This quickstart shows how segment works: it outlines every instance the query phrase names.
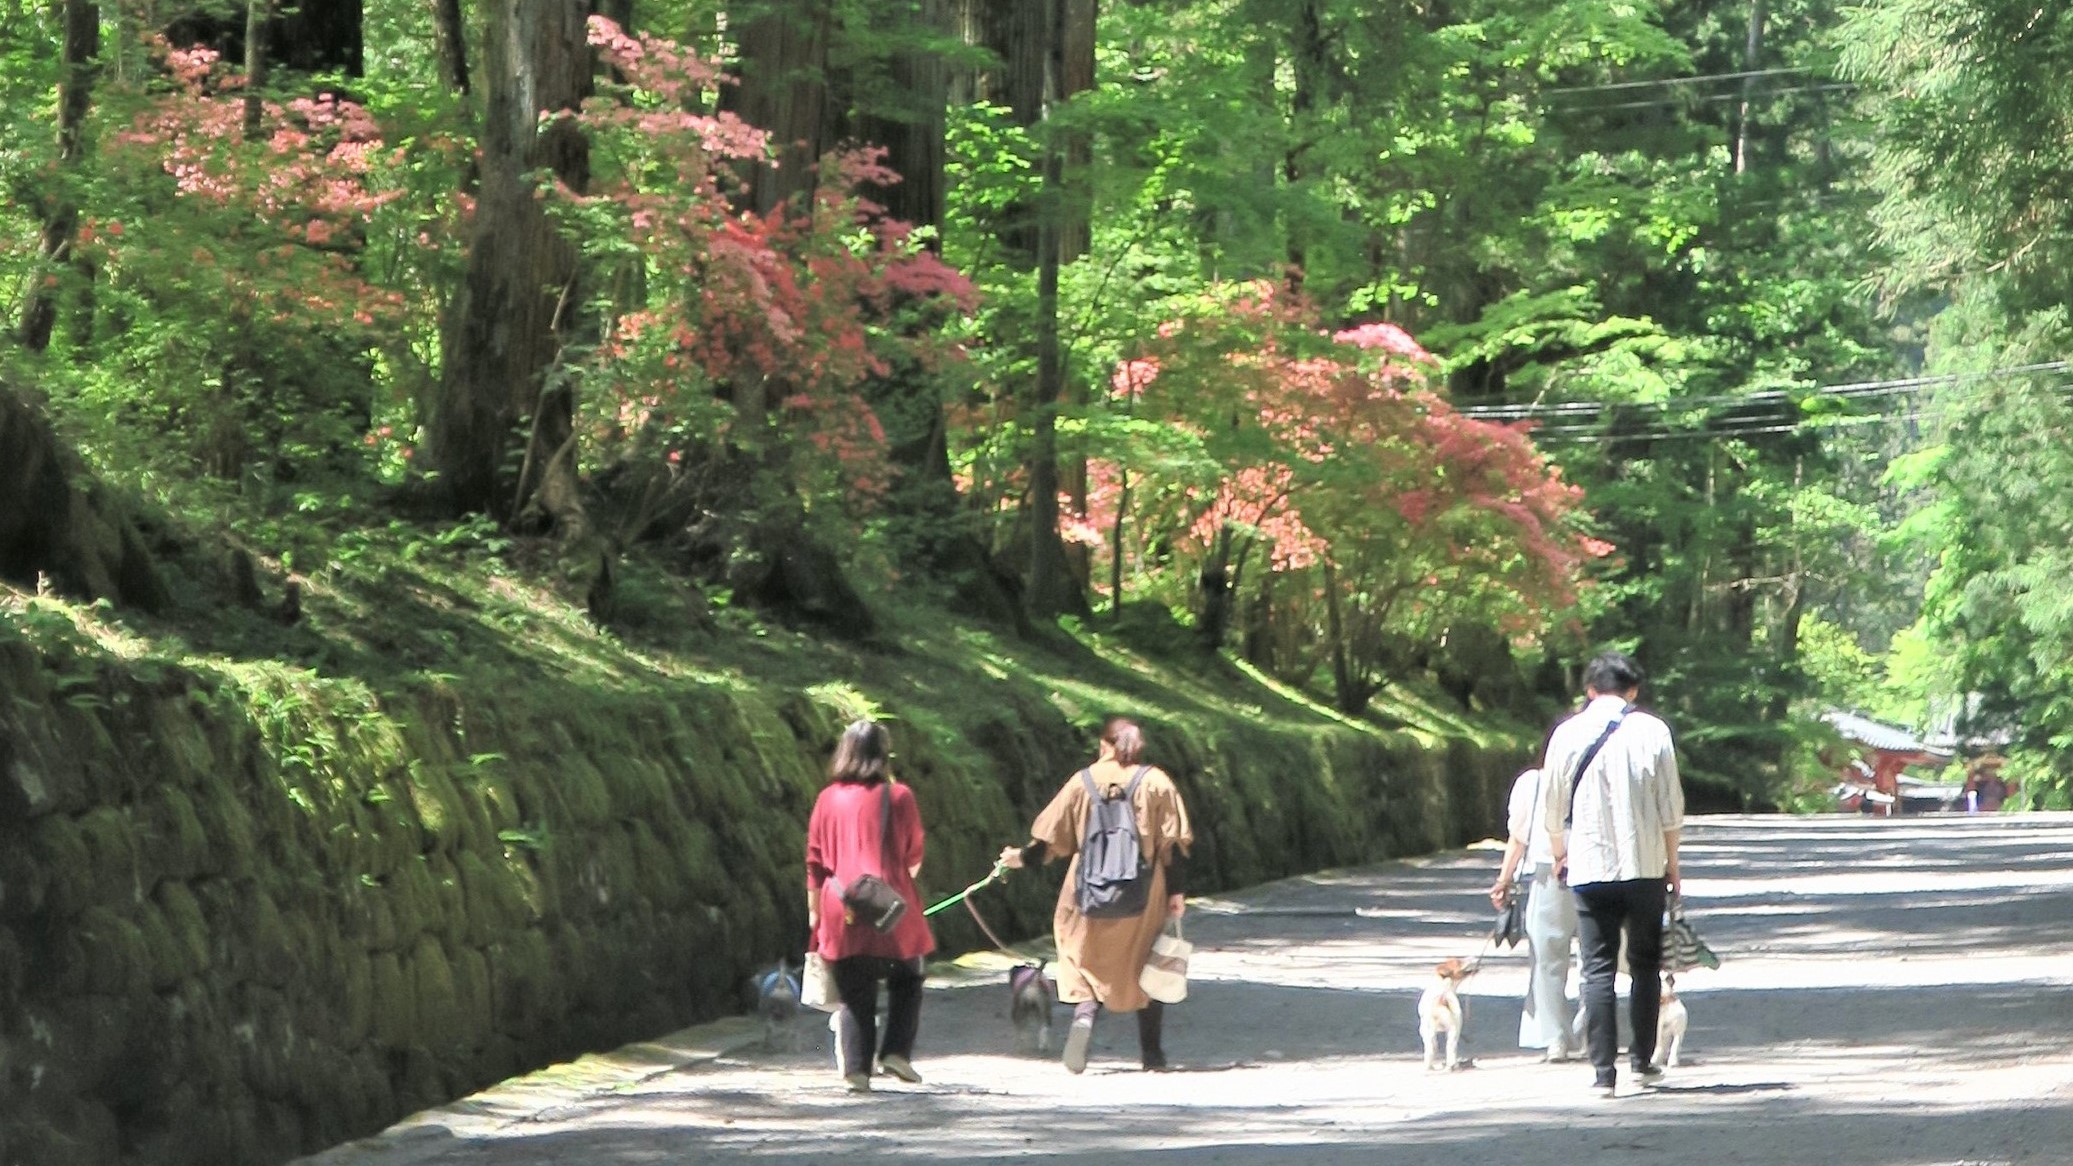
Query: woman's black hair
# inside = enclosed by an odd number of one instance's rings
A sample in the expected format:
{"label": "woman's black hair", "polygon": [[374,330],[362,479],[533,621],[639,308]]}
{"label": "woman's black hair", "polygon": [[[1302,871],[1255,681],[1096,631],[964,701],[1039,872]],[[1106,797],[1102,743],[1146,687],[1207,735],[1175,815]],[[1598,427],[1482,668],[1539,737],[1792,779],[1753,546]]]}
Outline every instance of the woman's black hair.
{"label": "woman's black hair", "polygon": [[860,719],[847,726],[837,746],[830,767],[832,781],[870,784],[886,778],[891,754],[889,735],[882,725],[869,719]]}

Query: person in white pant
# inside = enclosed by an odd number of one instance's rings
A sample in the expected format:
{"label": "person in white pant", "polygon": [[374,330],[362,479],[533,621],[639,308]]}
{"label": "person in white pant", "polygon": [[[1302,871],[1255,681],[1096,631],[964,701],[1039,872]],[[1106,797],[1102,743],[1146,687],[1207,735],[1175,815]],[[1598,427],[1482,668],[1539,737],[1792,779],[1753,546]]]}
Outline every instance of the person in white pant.
{"label": "person in white pant", "polygon": [[1538,810],[1543,803],[1540,769],[1527,769],[1516,779],[1508,801],[1508,841],[1499,875],[1488,891],[1494,907],[1502,909],[1523,865],[1527,881],[1525,923],[1531,958],[1531,973],[1520,1026],[1519,1043],[1522,1048],[1545,1050],[1546,1061],[1571,1061],[1580,1050],[1582,1017],[1568,996],[1566,986],[1572,963],[1572,947],[1579,921],[1574,898],[1555,878],[1552,850]]}

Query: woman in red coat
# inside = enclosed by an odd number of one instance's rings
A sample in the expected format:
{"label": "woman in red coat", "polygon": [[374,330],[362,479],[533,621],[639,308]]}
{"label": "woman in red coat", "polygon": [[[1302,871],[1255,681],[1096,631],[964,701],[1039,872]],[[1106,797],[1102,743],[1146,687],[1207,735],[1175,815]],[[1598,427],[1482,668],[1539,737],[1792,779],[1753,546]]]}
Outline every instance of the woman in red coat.
{"label": "woman in red coat", "polygon": [[[911,1064],[923,993],[923,958],[934,946],[914,882],[924,857],[923,827],[911,789],[892,780],[889,770],[890,742],[884,727],[868,719],[847,726],[831,764],[831,781],[819,795],[809,823],[806,847],[808,905],[814,948],[830,965],[842,1005],[836,1016],[838,1068],[852,1092],[870,1090],[873,1049],[884,1072],[914,1084],[922,1080]],[[842,900],[842,889],[864,874],[877,875],[907,901],[907,910],[890,931],[879,933],[865,921],[851,918]],[[889,1002],[882,1047],[877,1040],[877,990],[880,979],[887,983]]]}

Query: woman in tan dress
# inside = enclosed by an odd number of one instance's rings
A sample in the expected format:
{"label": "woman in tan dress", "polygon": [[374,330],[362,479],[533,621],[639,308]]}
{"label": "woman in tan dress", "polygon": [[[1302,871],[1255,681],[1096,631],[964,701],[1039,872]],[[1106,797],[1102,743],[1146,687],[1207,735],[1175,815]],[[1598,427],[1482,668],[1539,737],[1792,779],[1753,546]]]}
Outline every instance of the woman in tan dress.
{"label": "woman in tan dress", "polygon": [[1079,912],[1077,900],[1079,853],[1094,800],[1079,772],[1070,778],[1035,821],[1028,846],[1004,848],[1000,860],[1012,869],[1065,857],[1071,859],[1054,914],[1060,998],[1076,1007],[1064,1048],[1064,1065],[1076,1075],[1086,1067],[1095,1016],[1100,1009],[1137,1013],[1143,1066],[1153,1072],[1168,1067],[1161,1045],[1163,1005],[1150,999],[1139,986],[1140,974],[1166,921],[1184,914],[1185,857],[1193,839],[1182,798],[1168,774],[1141,762],[1144,735],[1136,723],[1118,716],[1104,726],[1098,759],[1085,771],[1105,797],[1116,797],[1138,779],[1132,800],[1141,856],[1149,865],[1150,891],[1141,914],[1116,918],[1090,918]]}

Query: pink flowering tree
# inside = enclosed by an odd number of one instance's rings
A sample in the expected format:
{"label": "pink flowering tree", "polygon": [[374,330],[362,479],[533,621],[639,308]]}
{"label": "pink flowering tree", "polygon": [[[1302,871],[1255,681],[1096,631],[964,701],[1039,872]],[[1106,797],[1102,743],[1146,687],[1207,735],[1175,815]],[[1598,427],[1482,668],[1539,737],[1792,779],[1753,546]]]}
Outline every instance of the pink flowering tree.
{"label": "pink flowering tree", "polygon": [[[136,431],[176,436],[178,451],[225,479],[265,466],[277,474],[327,461],[359,471],[373,452],[393,456],[408,449],[407,428],[379,396],[377,366],[397,367],[410,310],[401,265],[374,263],[370,243],[409,221],[428,225],[437,212],[403,203],[406,150],[392,144],[366,107],[328,94],[259,102],[256,132],[248,131],[242,77],[209,49],[169,50],[159,44],[160,75],[144,91],[105,89],[102,176],[80,222],[79,248],[99,272],[97,342],[124,368],[150,368],[151,375],[110,383]],[[393,439],[368,440],[386,422]]]}
{"label": "pink flowering tree", "polygon": [[1248,650],[1293,680],[1307,679],[1328,656],[1337,701],[1349,711],[1364,707],[1385,672],[1467,620],[1524,640],[1540,635],[1573,602],[1587,562],[1610,549],[1583,533],[1577,491],[1537,452],[1523,428],[1476,421],[1455,411],[1430,383],[1437,363],[1403,330],[1382,322],[1325,334],[1304,305],[1263,284],[1221,289],[1191,305],[1114,373],[1108,407],[1139,422],[1109,430],[1123,437],[1090,452],[1087,528],[1105,532],[1113,565],[1135,555],[1150,564],[1155,547],[1199,564],[1191,581],[1172,571],[1141,573],[1152,588],[1182,586],[1193,593],[1199,629],[1210,646],[1222,645],[1240,599],[1250,595],[1243,628]]}
{"label": "pink flowering tree", "polygon": [[765,136],[728,113],[698,113],[691,97],[723,82],[715,65],[665,38],[629,35],[604,18],[592,17],[590,40],[623,83],[586,103],[579,119],[592,144],[593,178],[589,194],[558,190],[561,220],[601,269],[614,272],[598,305],[604,338],[579,366],[586,391],[580,426],[597,469],[642,480],[645,516],[747,504],[759,492],[762,505],[807,510],[812,499],[833,501],[831,535],[873,505],[890,481],[884,431],[861,390],[897,359],[933,363],[947,357],[914,322],[969,306],[968,282],[908,240],[909,231],[857,192],[898,180],[870,149],[829,156],[811,202],[759,214],[737,208],[741,163],[766,156]]}

